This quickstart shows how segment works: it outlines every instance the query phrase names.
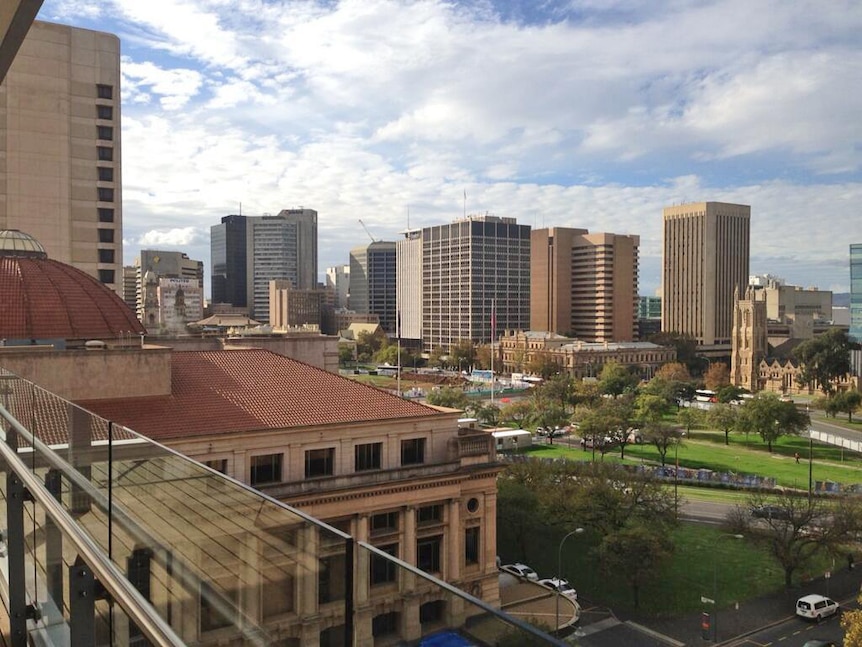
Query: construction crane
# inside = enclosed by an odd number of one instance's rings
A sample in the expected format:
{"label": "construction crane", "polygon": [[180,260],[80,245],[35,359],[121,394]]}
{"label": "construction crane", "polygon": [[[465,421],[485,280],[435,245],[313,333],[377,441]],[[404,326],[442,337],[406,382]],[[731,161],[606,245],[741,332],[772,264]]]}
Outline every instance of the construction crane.
{"label": "construction crane", "polygon": [[373,243],[377,242],[361,219],[358,220],[358,221],[362,227]]}

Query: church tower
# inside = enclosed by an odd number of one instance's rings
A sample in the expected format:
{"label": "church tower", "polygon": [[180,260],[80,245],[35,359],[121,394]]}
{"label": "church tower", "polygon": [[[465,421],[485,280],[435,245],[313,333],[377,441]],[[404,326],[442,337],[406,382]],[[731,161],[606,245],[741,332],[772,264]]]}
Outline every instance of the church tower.
{"label": "church tower", "polygon": [[760,391],[759,376],[759,364],[768,354],[766,306],[765,301],[758,299],[756,290],[749,285],[745,291],[744,298],[740,299],[738,289],[734,289],[734,299],[732,331],[731,382],[734,386],[745,388],[752,392]]}

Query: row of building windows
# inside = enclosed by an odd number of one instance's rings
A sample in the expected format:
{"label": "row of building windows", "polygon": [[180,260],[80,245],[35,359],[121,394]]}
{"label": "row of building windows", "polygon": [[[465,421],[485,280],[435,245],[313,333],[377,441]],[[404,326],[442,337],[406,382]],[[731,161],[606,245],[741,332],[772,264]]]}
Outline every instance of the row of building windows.
{"label": "row of building windows", "polygon": [[[97,206],[98,223],[115,223],[115,211],[113,207]],[[96,119],[104,121],[113,121],[114,115],[113,105],[96,104]],[[96,129],[97,140],[102,141],[112,142],[114,138],[114,126],[97,124]],[[115,182],[114,168],[110,166],[97,165],[97,176],[99,182]],[[114,151],[113,146],[97,145],[97,161],[102,162],[114,162]],[[102,202],[114,203],[115,199],[115,189],[108,187],[97,187],[97,201]],[[96,93],[97,99],[113,101],[113,86],[108,84],[96,84]],[[116,252],[112,249],[98,249],[98,263],[103,264],[114,264],[116,259]],[[110,228],[98,228],[99,243],[113,244],[115,240],[114,229]],[[115,270],[109,269],[98,269],[98,279],[105,284],[113,284],[115,280]]]}
{"label": "row of building windows", "polygon": [[[250,457],[250,484],[254,486],[278,483],[283,482],[283,452]],[[335,447],[307,450],[305,454],[304,477],[309,478],[332,476],[335,470]],[[354,471],[359,472],[382,469],[382,442],[359,444],[354,447]],[[419,465],[425,462],[426,438],[401,440],[400,464],[404,466]],[[207,461],[208,466],[225,473],[227,467],[226,460]]]}

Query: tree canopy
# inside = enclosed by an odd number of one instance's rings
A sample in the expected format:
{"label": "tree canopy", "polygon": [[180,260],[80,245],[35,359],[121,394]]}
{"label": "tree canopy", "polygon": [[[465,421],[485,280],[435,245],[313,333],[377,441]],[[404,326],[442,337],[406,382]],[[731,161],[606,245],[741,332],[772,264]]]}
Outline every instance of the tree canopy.
{"label": "tree canopy", "polygon": [[850,370],[850,351],[854,346],[846,331],[836,328],[807,340],[798,345],[794,351],[794,357],[801,363],[802,380],[810,386],[816,385],[824,394],[830,395],[835,389],[834,380],[847,374]]}
{"label": "tree canopy", "polygon": [[601,392],[615,397],[634,389],[640,381],[638,376],[633,374],[626,366],[616,362],[609,362],[603,366],[599,381],[599,387]]}
{"label": "tree canopy", "polygon": [[468,399],[463,390],[450,387],[441,387],[443,388],[431,390],[426,399],[431,405],[464,410],[468,404]]}
{"label": "tree canopy", "polygon": [[797,409],[793,402],[782,402],[775,393],[761,393],[749,400],[740,408],[738,426],[740,430],[756,433],[767,443],[768,449],[772,453],[772,443],[782,435],[796,435],[807,428],[810,423],[808,414]]}

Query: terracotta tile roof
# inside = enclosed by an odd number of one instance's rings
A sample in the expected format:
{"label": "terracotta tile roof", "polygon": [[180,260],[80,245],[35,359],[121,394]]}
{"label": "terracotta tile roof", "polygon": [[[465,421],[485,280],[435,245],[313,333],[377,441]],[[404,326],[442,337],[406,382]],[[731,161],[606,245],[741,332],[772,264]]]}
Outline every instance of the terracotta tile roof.
{"label": "terracotta tile roof", "polygon": [[18,257],[0,257],[0,338],[13,339],[112,339],[128,333],[140,334],[145,330],[128,306],[110,289],[79,269],[50,259]]}
{"label": "terracotta tile roof", "polygon": [[235,432],[344,424],[355,422],[440,415],[439,411],[421,404],[412,402],[295,360],[259,348],[217,351],[177,352],[172,353],[172,394],[168,396],[83,401],[78,403],[86,409],[156,440]]}

